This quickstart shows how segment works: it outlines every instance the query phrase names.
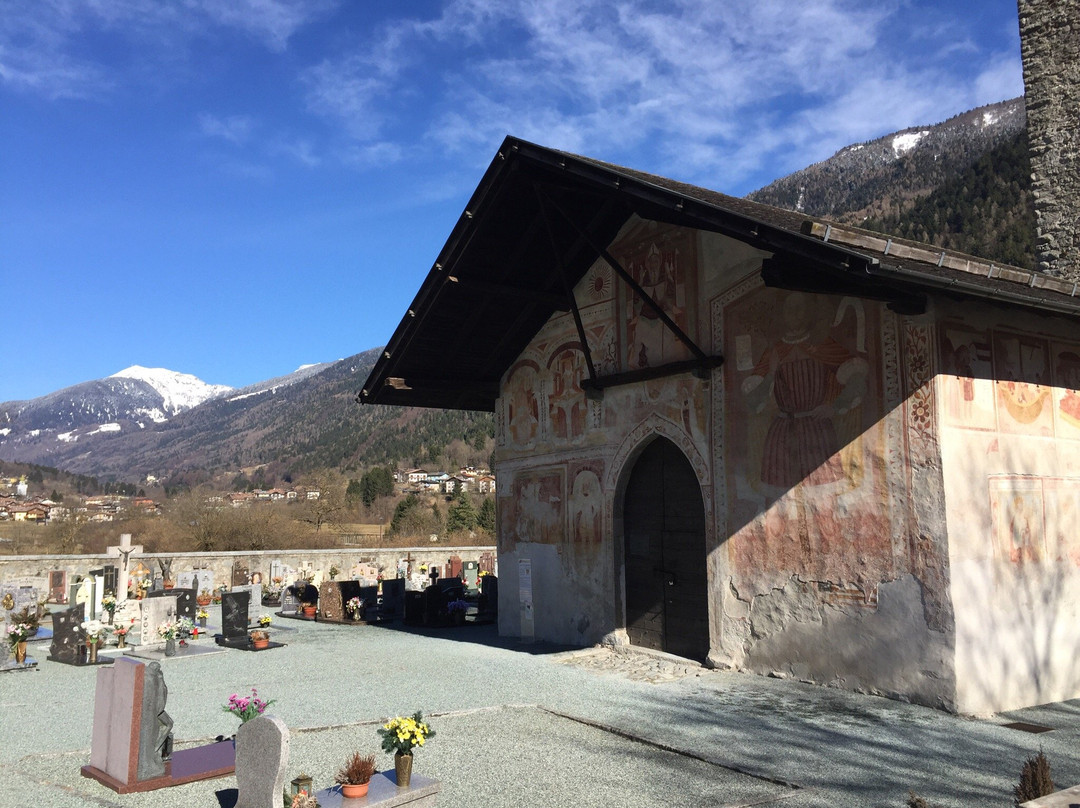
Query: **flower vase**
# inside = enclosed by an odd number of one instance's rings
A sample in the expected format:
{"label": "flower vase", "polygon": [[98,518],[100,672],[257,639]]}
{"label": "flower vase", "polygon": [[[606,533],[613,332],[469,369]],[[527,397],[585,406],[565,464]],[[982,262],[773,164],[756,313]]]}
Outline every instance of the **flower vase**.
{"label": "flower vase", "polygon": [[121,649],[126,647],[126,635],[118,635],[117,647]]}
{"label": "flower vase", "polygon": [[24,664],[26,659],[27,651],[27,641],[20,641],[15,646],[15,661],[19,664]]}
{"label": "flower vase", "polygon": [[341,791],[342,797],[349,799],[363,797],[367,795],[370,783],[362,784],[341,784]]}
{"label": "flower vase", "polygon": [[98,644],[95,640],[87,643],[88,657],[87,664],[97,664],[98,648]]}
{"label": "flower vase", "polygon": [[413,755],[397,752],[395,755],[395,763],[396,783],[399,788],[406,788],[410,786],[413,760]]}
{"label": "flower vase", "polygon": [[114,610],[107,610],[107,625],[114,625]]}
{"label": "flower vase", "polygon": [[167,638],[165,644],[164,655],[167,657],[171,657],[176,655],[176,642],[174,638]]}
{"label": "flower vase", "polygon": [[198,618],[198,623],[199,627],[203,628],[207,627],[207,618]]}

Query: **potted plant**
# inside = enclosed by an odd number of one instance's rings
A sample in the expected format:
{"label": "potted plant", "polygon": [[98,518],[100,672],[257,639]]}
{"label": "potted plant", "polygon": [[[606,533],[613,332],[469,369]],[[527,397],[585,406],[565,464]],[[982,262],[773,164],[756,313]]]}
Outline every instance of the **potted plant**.
{"label": "potted plant", "polygon": [[317,604],[307,601],[301,603],[302,613],[304,617],[314,618],[316,616]]}
{"label": "potted plant", "polygon": [[362,756],[359,752],[353,752],[346,760],[335,776],[335,782],[341,786],[341,795],[346,798],[353,798],[366,796],[371,778],[375,772],[375,755]]}
{"label": "potted plant", "polygon": [[212,603],[213,597],[208,590],[202,589],[204,590],[200,590],[196,598],[197,606],[204,607]]}
{"label": "potted plant", "polygon": [[355,596],[346,601],[345,608],[347,612],[354,621],[359,621],[363,619],[365,608],[364,602],[360,597]]}
{"label": "potted plant", "polygon": [[251,697],[241,697],[235,693],[230,696],[223,710],[237,716],[244,723],[262,714],[275,700],[264,701],[258,698],[256,689],[252,688]]}
{"label": "potted plant", "polygon": [[199,608],[196,612],[196,618],[198,622],[199,627],[205,628],[207,626],[207,622],[209,615],[207,611],[203,608]]}
{"label": "potted plant", "polygon": [[144,599],[147,592],[150,588],[151,584],[149,580],[145,578],[141,578],[136,583],[136,587],[135,591],[136,595],[136,599],[140,600]]}
{"label": "potted plant", "polygon": [[249,636],[253,646],[257,650],[261,650],[267,648],[269,644],[269,635],[268,631],[261,629],[256,629],[250,632]]}
{"label": "potted plant", "polygon": [[12,623],[7,626],[7,635],[8,641],[15,653],[15,659],[18,664],[24,664],[26,659],[28,638],[32,635],[32,628],[30,624],[23,622],[19,623]]}
{"label": "potted plant", "polygon": [[455,625],[464,625],[465,621],[466,611],[468,607],[467,601],[458,598],[457,600],[451,601],[447,604],[447,609],[451,622]]}
{"label": "potted plant", "polygon": [[271,615],[264,613],[258,617],[257,622],[259,627],[265,629],[269,627],[272,623],[272,619]]}
{"label": "potted plant", "polygon": [[414,747],[422,747],[427,739],[434,737],[436,733],[423,720],[421,712],[417,711],[412,717],[395,717],[377,731],[382,738],[382,749],[386,752],[395,752],[395,773],[398,787],[409,787],[411,780]]}

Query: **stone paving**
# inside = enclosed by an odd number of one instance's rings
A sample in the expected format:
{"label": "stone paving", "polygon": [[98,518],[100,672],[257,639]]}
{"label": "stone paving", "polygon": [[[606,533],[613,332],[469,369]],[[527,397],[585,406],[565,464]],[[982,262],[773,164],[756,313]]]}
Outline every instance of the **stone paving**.
{"label": "stone paving", "polygon": [[[236,732],[237,721],[221,708],[229,694],[257,687],[292,733],[289,779],[306,770],[324,788],[349,751],[376,752],[380,770],[393,764],[379,749],[376,728],[390,716],[422,709],[439,733],[418,756],[417,771],[442,781],[441,805],[456,808],[498,808],[514,806],[773,806],[777,808],[860,808],[903,805],[909,788],[941,807],[1008,806],[1023,760],[1043,746],[1061,786],[1080,784],[1080,702],[1066,702],[980,720],[958,717],[913,705],[795,682],[707,669],[670,656],[627,649],[567,649],[497,637],[494,627],[469,626],[437,632],[390,627],[331,625],[288,620],[291,631],[279,631],[286,647],[256,655],[239,651],[162,662],[178,748]],[[95,671],[44,662],[38,671],[0,676],[0,808],[31,805],[53,808],[162,808],[227,805],[233,777],[144,794],[118,795],[78,774],[89,757]],[[1034,736],[1003,726],[1013,720],[1051,726],[1053,731]]]}

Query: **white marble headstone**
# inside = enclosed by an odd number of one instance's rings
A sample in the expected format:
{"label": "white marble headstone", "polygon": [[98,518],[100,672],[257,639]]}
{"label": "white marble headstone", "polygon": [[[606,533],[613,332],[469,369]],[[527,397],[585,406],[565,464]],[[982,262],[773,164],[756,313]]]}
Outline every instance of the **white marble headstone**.
{"label": "white marble headstone", "polygon": [[140,632],[140,647],[164,647],[166,641],[158,635],[158,627],[163,623],[175,619],[177,598],[173,596],[164,596],[160,597],[147,598],[142,601]]}
{"label": "white marble headstone", "polygon": [[192,571],[186,571],[178,574],[176,580],[176,587],[182,589],[191,589],[195,584],[195,573]]}

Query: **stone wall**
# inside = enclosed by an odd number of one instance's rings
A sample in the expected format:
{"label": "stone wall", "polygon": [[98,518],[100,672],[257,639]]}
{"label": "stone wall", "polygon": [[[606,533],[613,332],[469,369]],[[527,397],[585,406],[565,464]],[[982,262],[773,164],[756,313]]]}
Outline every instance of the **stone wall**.
{"label": "stone wall", "polygon": [[1038,232],[1037,249],[1040,270],[1074,281],[1080,281],[1080,0],[1018,0],[1028,127]]}
{"label": "stone wall", "polygon": [[[158,575],[157,558],[172,558],[173,575],[196,569],[210,569],[217,585],[230,583],[233,567],[237,562],[251,573],[260,572],[264,583],[268,583],[271,565],[275,562],[297,569],[320,571],[327,577],[331,566],[337,566],[342,572],[339,578],[347,576],[348,570],[358,563],[386,568],[388,578],[393,575],[399,562],[411,556],[414,571],[420,564],[445,566],[450,556],[457,555],[464,561],[479,560],[481,553],[495,551],[491,546],[440,547],[436,549],[421,546],[412,548],[372,549],[344,549],[237,552],[152,554],[131,557],[132,565],[141,562]],[[50,571],[61,570],[67,572],[69,580],[107,564],[118,564],[117,559],[102,554],[63,556],[53,555],[0,556],[0,581],[25,576],[46,577]]]}

